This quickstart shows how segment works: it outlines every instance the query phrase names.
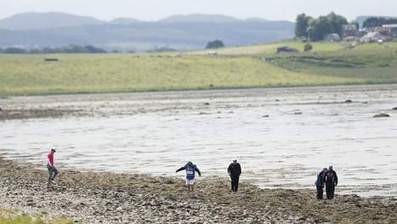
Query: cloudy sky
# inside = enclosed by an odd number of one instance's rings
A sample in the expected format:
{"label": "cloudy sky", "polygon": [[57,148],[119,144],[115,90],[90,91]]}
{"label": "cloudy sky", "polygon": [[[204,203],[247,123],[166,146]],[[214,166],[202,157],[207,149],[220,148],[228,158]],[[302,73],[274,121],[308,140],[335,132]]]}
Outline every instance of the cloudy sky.
{"label": "cloudy sky", "polygon": [[259,17],[276,20],[293,20],[297,14],[303,12],[315,16],[333,11],[344,15],[350,19],[360,15],[378,15],[397,16],[397,0],[110,0],[7,0],[0,0],[0,18],[23,12],[44,12],[55,11],[96,17],[107,20],[119,17],[130,17],[143,20],[155,20],[176,14],[189,14],[193,13],[220,14],[228,15],[240,18]]}

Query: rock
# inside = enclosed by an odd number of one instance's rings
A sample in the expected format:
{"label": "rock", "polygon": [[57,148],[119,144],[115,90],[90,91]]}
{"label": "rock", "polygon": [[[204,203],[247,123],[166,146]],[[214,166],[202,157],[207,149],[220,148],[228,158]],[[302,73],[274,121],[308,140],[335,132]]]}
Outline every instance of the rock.
{"label": "rock", "polygon": [[294,111],[294,115],[300,115],[304,114],[300,111],[296,111],[295,113]]}
{"label": "rock", "polygon": [[350,103],[354,102],[350,99],[348,99],[344,101],[346,102],[344,103]]}
{"label": "rock", "polygon": [[271,116],[269,115],[263,115],[262,118],[269,118]]}
{"label": "rock", "polygon": [[205,102],[204,105],[209,106],[211,104],[209,102]]}
{"label": "rock", "polygon": [[285,53],[296,53],[300,51],[297,49],[286,46],[281,46],[283,47],[278,47],[276,52],[278,53],[276,54]]}
{"label": "rock", "polygon": [[[392,108],[392,110],[397,110],[397,107],[393,107],[395,108]],[[1,107],[0,110],[1,112]]]}
{"label": "rock", "polygon": [[375,115],[374,114],[373,118],[387,118],[392,116],[386,113],[380,113]]}

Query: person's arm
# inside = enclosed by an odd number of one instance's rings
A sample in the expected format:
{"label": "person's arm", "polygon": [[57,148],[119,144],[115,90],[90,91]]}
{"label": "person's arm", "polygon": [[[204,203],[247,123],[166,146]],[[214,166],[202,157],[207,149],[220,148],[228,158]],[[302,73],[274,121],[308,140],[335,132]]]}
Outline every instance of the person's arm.
{"label": "person's arm", "polygon": [[339,185],[338,184],[338,178],[336,172],[334,170],[335,176],[335,186]]}
{"label": "person's arm", "polygon": [[199,175],[200,177],[201,175],[201,174],[200,170],[196,167],[195,166],[195,170]]}
{"label": "person's arm", "polygon": [[186,169],[186,166],[182,167],[175,171],[178,172],[179,172]]}
{"label": "person's arm", "polygon": [[228,174],[231,175],[231,171],[232,165],[230,164],[227,170]]}
{"label": "person's arm", "polygon": [[242,171],[241,166],[242,165],[238,164],[238,174],[241,175]]}

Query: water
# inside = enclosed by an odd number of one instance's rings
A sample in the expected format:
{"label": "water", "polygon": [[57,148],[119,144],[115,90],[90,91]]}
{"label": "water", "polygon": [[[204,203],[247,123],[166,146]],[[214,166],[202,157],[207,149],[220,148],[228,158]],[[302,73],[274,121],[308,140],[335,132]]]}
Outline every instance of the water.
{"label": "water", "polygon": [[[243,171],[242,179],[262,187],[313,188],[317,172],[331,164],[339,174],[340,184],[338,191],[342,193],[353,193],[365,196],[380,195],[397,197],[397,131],[396,112],[390,109],[397,106],[397,89],[394,85],[383,86],[296,88],[283,89],[219,91],[89,95],[15,98],[2,100],[0,104],[19,105],[24,107],[45,106],[52,107],[59,106],[76,107],[93,112],[88,116],[70,116],[54,119],[35,119],[6,121],[0,122],[0,152],[11,158],[20,159],[39,164],[45,164],[45,158],[48,148],[53,146],[58,148],[57,160],[61,166],[83,169],[171,176],[176,175],[175,170],[190,160],[197,164],[205,176],[226,176],[226,167],[236,157],[242,165]],[[390,113],[393,117],[374,119],[373,115],[383,111]],[[347,99],[351,99],[354,103],[343,103]]]}

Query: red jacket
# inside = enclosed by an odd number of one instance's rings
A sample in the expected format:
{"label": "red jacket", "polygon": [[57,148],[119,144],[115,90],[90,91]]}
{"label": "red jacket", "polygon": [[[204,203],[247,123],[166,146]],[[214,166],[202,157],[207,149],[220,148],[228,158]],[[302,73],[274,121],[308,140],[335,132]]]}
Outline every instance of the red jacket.
{"label": "red jacket", "polygon": [[54,153],[50,152],[47,157],[48,157],[48,165],[53,166],[54,166]]}

